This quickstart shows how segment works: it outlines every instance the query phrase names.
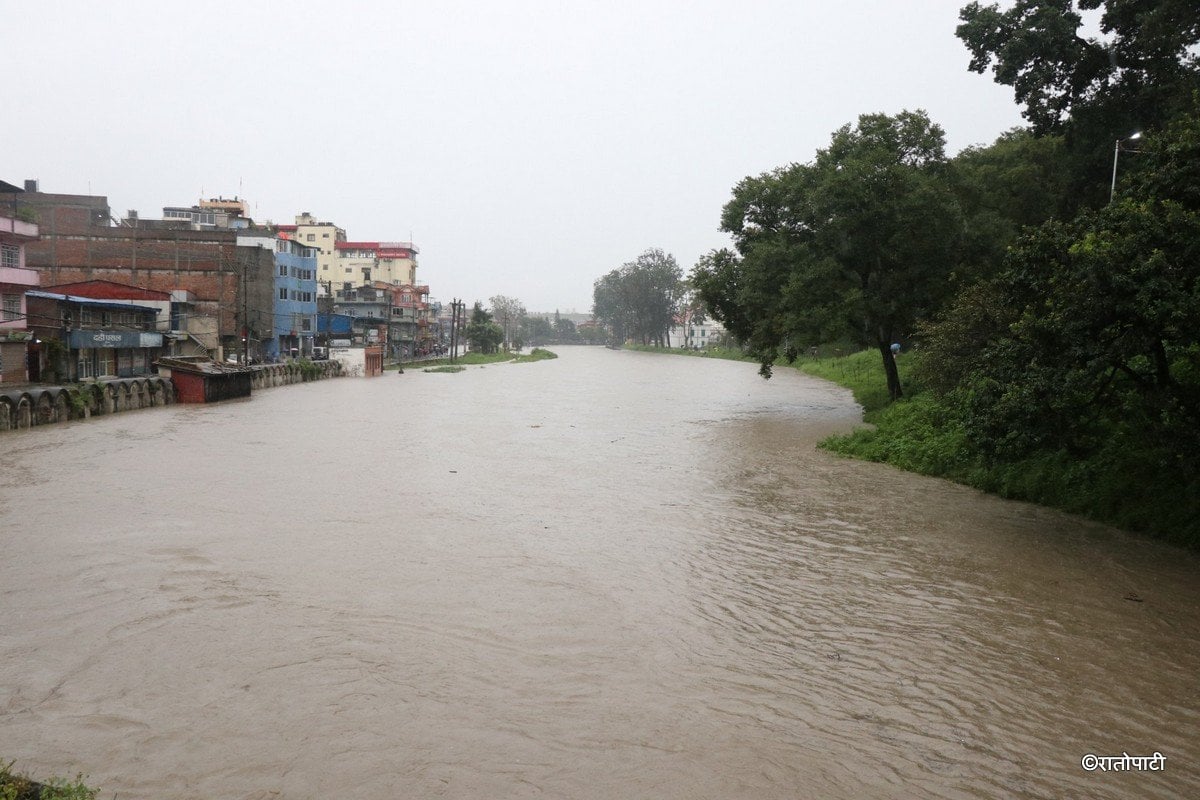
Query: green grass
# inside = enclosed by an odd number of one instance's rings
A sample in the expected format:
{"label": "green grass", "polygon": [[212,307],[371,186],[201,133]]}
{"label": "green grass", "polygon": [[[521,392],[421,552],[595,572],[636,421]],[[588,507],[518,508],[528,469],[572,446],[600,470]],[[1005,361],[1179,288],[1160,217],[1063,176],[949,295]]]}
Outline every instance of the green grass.
{"label": "green grass", "polygon": [[412,368],[420,367],[421,368],[451,365],[476,366],[512,361],[515,357],[513,353],[500,352],[489,354],[485,354],[474,352],[468,352],[457,357],[453,362],[448,358],[433,359],[416,362],[409,362],[398,365],[389,365],[389,369],[398,366]]}
{"label": "green grass", "polygon": [[521,355],[514,359],[514,363],[528,363],[545,360],[554,359],[558,357],[556,353],[540,348],[534,348],[529,354]]}
{"label": "green grass", "polygon": [[77,776],[75,780],[51,779],[45,782],[39,782],[11,771],[12,761],[6,766],[0,765],[0,800],[95,800],[99,793],[98,789],[90,788],[84,784],[82,775]]}
{"label": "green grass", "polygon": [[435,359],[408,363],[409,368],[420,367],[424,372],[439,373],[459,372],[469,366],[480,366],[499,363],[526,363],[557,358],[556,353],[540,348],[534,348],[531,352],[521,355],[511,352],[499,352],[491,354],[484,354],[472,352],[461,355],[452,362],[449,358]]}

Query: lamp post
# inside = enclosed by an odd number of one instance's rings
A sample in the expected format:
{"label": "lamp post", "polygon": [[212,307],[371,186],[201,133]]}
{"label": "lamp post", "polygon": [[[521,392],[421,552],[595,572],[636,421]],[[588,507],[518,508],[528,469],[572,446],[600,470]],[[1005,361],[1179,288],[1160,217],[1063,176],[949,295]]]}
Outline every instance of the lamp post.
{"label": "lamp post", "polygon": [[1110,204],[1115,196],[1115,187],[1116,181],[1118,160],[1121,150],[1120,145],[1122,142],[1139,140],[1142,135],[1142,132],[1136,132],[1128,137],[1116,140],[1114,148],[1114,158],[1110,191]]}

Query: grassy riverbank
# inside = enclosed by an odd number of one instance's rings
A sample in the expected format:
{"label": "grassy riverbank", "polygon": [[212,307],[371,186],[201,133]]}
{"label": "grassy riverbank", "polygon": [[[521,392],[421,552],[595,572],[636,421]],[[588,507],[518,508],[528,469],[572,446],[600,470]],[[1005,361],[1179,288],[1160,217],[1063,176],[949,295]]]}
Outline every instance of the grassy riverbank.
{"label": "grassy riverbank", "polygon": [[83,783],[82,776],[78,776],[74,781],[55,779],[42,783],[11,771],[12,762],[5,766],[0,761],[0,800],[95,800],[99,793],[98,789],[90,788]]}
{"label": "grassy riverbank", "polygon": [[[427,372],[458,372],[463,370],[453,367],[483,366],[500,363],[526,363],[557,358],[557,354],[542,348],[534,348],[529,353],[521,354],[510,352],[500,352],[489,354],[470,352],[457,357],[453,362],[448,358],[424,360],[400,365],[410,369],[419,368]],[[394,365],[389,365],[387,369],[394,369]]]}
{"label": "grassy riverbank", "polygon": [[[841,357],[800,357],[793,367],[849,388],[864,411],[864,420],[872,426],[822,441],[822,448],[847,456],[885,463],[910,471],[945,478],[1008,498],[1024,500],[1075,513],[1193,549],[1200,549],[1200,497],[1194,487],[1181,485],[1176,471],[1129,444],[1116,441],[1086,459],[1059,452],[1042,452],[1016,461],[990,461],[973,451],[954,413],[912,379],[910,354],[901,354],[897,362],[907,397],[890,404],[878,351],[864,351]],[[711,350],[703,356],[749,361],[738,351]],[[696,355],[683,350],[636,347],[666,353]]]}

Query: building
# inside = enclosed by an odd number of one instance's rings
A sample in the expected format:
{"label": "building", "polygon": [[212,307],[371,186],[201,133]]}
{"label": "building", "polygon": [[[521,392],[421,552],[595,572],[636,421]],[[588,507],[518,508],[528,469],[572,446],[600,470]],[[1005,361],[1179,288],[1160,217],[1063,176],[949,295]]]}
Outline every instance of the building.
{"label": "building", "polygon": [[674,324],[668,331],[670,346],[695,350],[704,349],[711,345],[715,346],[726,344],[727,332],[723,325],[717,320],[699,315],[691,315],[686,314],[676,317]]}
{"label": "building", "polygon": [[[10,207],[36,216],[42,236],[35,247],[27,249],[27,266],[39,271],[43,285],[105,280],[169,292],[187,292],[192,306],[189,315],[194,336],[203,340],[211,355],[219,358],[223,351],[261,358],[262,341],[272,335],[274,259],[272,253],[261,254],[254,249],[238,252],[235,230],[193,225],[185,220],[141,220],[135,216],[113,226],[107,199],[102,196],[58,195],[36,191],[36,182],[27,180],[25,192],[0,192],[0,209]],[[208,324],[201,324],[204,317],[212,318]]]}
{"label": "building", "polygon": [[307,211],[295,216],[295,225],[279,225],[275,227],[280,236],[293,239],[307,246],[317,248],[317,269],[318,291],[320,295],[328,295],[331,282],[340,279],[334,275],[337,258],[335,244],[346,240],[346,232],[335,224],[320,221]]}
{"label": "building", "polygon": [[164,358],[159,363],[160,373],[173,383],[177,403],[211,403],[223,400],[249,397],[252,392],[253,370],[247,367],[221,364],[206,359]]}
{"label": "building", "polygon": [[429,286],[405,284],[394,286],[376,283],[376,287],[386,287],[392,296],[389,338],[392,358],[409,358],[433,354],[440,341],[434,308],[429,299]]}
{"label": "building", "polygon": [[97,300],[155,308],[158,312],[156,319],[157,330],[164,335],[164,356],[186,356],[209,355],[210,348],[215,348],[215,330],[212,318],[193,316],[192,311],[195,304],[191,294],[185,290],[165,292],[103,280],[81,282],[43,287],[43,291]]}
{"label": "building", "polygon": [[416,285],[416,256],[419,250],[410,242],[357,242],[341,241],[335,243],[336,257],[335,267],[330,278],[334,288],[382,282],[398,285],[404,284]]}
{"label": "building", "polygon": [[[163,220],[170,222],[182,222],[197,230],[207,228],[244,230],[253,226],[253,221],[246,216],[246,202],[235,197],[231,201],[224,198],[201,199],[198,204],[190,207],[163,207]],[[135,211],[130,211],[126,219],[127,224],[140,222]]]}
{"label": "building", "polygon": [[237,237],[239,246],[264,248],[274,253],[274,281],[271,337],[263,341],[263,357],[267,361],[313,356],[316,335],[318,250],[278,234],[255,231]]}
{"label": "building", "polygon": [[25,248],[27,243],[37,240],[39,233],[37,224],[9,216],[0,215],[0,384],[21,383],[38,378],[29,376],[32,336],[28,324],[26,292],[39,286],[39,273],[25,267]]}
{"label": "building", "polygon": [[[393,294],[386,289],[371,285],[334,289],[331,322],[341,316],[350,319],[350,340],[352,344],[361,345],[367,344],[378,345],[391,340],[389,330],[392,313]],[[332,340],[329,346],[336,347]]]}
{"label": "building", "polygon": [[188,313],[189,328],[215,358],[223,352],[260,353],[262,339],[271,337],[274,293],[274,253],[259,253],[256,247],[239,252],[236,229],[204,228],[197,230],[183,220],[152,221],[127,218],[122,225],[113,225],[107,198],[101,196],[54,194],[37,191],[36,181],[26,181],[26,191],[0,191],[0,214],[37,219],[40,238],[26,245],[26,266],[39,272],[42,285],[59,285],[102,280],[165,292],[186,292],[192,305]]}
{"label": "building", "polygon": [[54,382],[77,381],[93,378],[126,377],[153,374],[155,361],[163,354],[164,335],[156,330],[159,308],[130,303],[95,299],[32,289],[25,294],[32,330],[41,343],[37,367],[38,379]]}

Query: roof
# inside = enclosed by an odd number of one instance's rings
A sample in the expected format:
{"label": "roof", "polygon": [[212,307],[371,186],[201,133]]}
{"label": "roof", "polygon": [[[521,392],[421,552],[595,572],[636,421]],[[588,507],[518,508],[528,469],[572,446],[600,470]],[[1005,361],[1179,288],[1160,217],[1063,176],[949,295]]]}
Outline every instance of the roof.
{"label": "roof", "polygon": [[[410,242],[396,242],[362,241],[355,242],[347,241],[339,241],[334,243],[335,249],[339,250],[350,249],[361,249],[381,251],[409,251],[414,254],[419,252],[418,248]],[[407,257],[405,256],[395,256],[398,257]]]}
{"label": "roof", "polygon": [[39,298],[63,301],[96,308],[106,308],[116,310],[128,310],[132,309],[155,314],[159,313],[160,309],[152,307],[136,305],[124,302],[114,302],[78,296],[35,290],[30,290],[25,293],[27,297]]}
{"label": "roof", "polygon": [[166,357],[158,359],[157,364],[172,370],[207,375],[218,375],[251,372],[250,368],[242,365],[220,364],[212,361],[206,357]]}

